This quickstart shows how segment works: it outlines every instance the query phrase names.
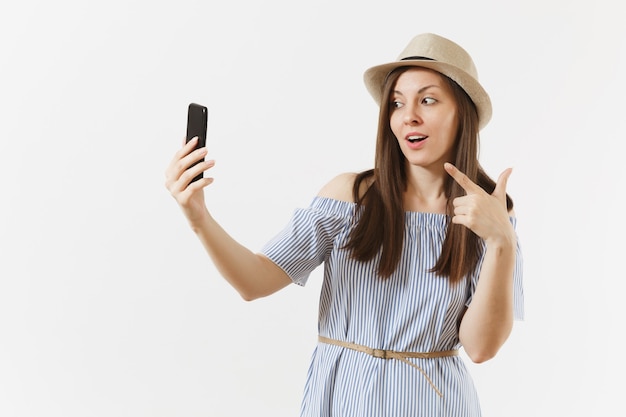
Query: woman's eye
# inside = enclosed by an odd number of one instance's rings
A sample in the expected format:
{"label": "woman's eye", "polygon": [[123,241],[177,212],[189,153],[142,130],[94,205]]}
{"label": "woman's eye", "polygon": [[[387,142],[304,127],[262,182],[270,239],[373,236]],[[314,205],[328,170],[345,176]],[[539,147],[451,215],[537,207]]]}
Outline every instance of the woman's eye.
{"label": "woman's eye", "polygon": [[402,107],[402,103],[400,101],[394,100],[391,103],[391,107],[394,108],[398,108]]}
{"label": "woman's eye", "polygon": [[426,97],[423,99],[423,103],[428,105],[433,104],[437,101],[437,100],[431,97]]}

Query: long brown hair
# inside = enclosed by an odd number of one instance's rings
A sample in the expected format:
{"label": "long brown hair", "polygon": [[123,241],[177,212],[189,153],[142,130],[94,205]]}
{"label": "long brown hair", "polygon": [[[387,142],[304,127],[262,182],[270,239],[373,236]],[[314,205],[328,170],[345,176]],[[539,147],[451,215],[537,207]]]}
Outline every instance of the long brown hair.
{"label": "long brown hair", "polygon": [[[403,194],[407,185],[407,178],[405,158],[390,127],[390,108],[389,97],[398,77],[407,67],[394,70],[388,77],[384,86],[380,108],[374,168],[357,174],[353,188],[353,196],[361,215],[351,233],[346,248],[352,251],[352,258],[361,261],[369,261],[380,252],[379,275],[387,279],[396,269],[402,252],[405,224],[405,211],[403,203]],[[493,192],[496,183],[485,173],[478,160],[479,138],[478,117],[476,109],[470,98],[458,84],[440,73],[442,79],[448,84],[453,92],[457,107],[458,124],[453,153],[453,164],[489,193]],[[447,231],[439,258],[430,271],[448,278],[453,283],[459,282],[476,268],[480,257],[481,243],[479,237],[465,227],[448,221]],[[446,213],[449,217],[453,212],[452,200],[465,194],[464,190],[448,175],[444,184],[447,201]],[[507,194],[507,205],[510,211],[514,204]]]}

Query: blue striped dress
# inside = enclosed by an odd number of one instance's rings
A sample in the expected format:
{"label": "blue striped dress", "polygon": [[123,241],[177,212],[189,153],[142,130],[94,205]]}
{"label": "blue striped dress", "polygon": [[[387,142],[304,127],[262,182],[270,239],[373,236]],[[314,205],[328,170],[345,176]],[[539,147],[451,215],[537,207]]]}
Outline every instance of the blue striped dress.
{"label": "blue striped dress", "polygon": [[[458,285],[450,285],[447,279],[436,276],[429,271],[438,257],[446,231],[447,215],[407,211],[403,253],[397,271],[387,280],[377,277],[377,258],[367,263],[353,261],[343,248],[356,219],[356,204],[323,197],[315,197],[308,208],[296,210],[287,226],[263,247],[261,252],[284,270],[296,284],[304,286],[312,270],[324,263],[324,276],[319,305],[319,335],[378,349],[415,352],[445,351],[459,348],[458,325],[465,308],[470,302],[477,282],[480,265],[470,279]],[[423,370],[440,392],[440,396],[418,369],[396,359],[382,359],[334,344],[318,343],[313,353],[307,377],[301,409],[301,417],[464,417],[481,415],[479,400],[471,378],[460,356],[425,359],[407,359]],[[514,282],[514,307],[516,319],[523,319],[522,259],[518,243]]]}

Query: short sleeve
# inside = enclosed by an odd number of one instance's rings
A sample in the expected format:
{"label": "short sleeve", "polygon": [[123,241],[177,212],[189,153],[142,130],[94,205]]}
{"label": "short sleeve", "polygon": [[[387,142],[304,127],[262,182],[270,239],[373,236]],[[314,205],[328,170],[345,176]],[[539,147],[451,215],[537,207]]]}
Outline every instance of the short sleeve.
{"label": "short sleeve", "polygon": [[[521,245],[518,237],[517,242],[515,263],[513,280],[514,290],[514,316],[515,320],[523,320],[525,312],[524,309],[523,273],[523,259]],[[470,304],[478,282],[479,274],[482,264],[482,257],[472,279],[469,298],[465,305]],[[511,218],[511,221],[514,227],[516,226],[516,218]]]}
{"label": "short sleeve", "polygon": [[327,259],[331,252],[338,234],[349,225],[353,204],[321,197],[316,197],[308,208],[295,210],[288,224],[276,236],[263,246],[260,252],[276,264],[287,273],[294,283],[304,286],[311,272]]}

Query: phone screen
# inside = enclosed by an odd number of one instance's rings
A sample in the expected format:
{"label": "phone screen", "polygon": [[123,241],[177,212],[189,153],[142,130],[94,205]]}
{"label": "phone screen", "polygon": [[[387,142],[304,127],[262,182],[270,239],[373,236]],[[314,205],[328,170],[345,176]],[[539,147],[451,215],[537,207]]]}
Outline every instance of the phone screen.
{"label": "phone screen", "polygon": [[[196,149],[206,146],[207,122],[208,117],[207,114],[207,107],[192,102],[188,107],[187,129],[186,138],[186,142],[197,136],[198,138]],[[202,178],[203,174],[201,173],[193,179],[192,182],[196,181]],[[193,164],[194,165],[204,160],[200,160]]]}

